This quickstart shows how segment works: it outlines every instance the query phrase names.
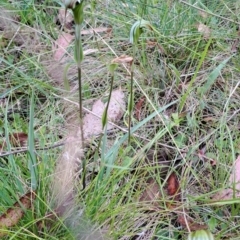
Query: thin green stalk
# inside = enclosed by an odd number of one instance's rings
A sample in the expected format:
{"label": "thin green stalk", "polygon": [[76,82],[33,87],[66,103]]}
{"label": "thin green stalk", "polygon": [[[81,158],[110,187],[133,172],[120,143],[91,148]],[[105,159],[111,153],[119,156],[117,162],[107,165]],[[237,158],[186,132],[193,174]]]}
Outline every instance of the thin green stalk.
{"label": "thin green stalk", "polygon": [[[103,135],[103,132],[105,132],[106,134],[107,120],[107,115],[110,102],[113,88],[114,78],[114,72],[117,66],[117,64],[112,63],[111,65],[110,63],[109,70],[111,75],[110,90],[106,107],[104,110],[102,118],[102,129],[103,131],[101,135],[100,138],[99,143],[101,143]],[[106,139],[105,137],[102,146],[102,153],[101,162],[104,163],[105,161],[105,145]],[[96,186],[97,188],[99,181],[101,181],[103,179],[103,175],[105,170],[104,166],[100,171],[98,175],[98,178]],[[100,144],[98,145],[98,149],[99,151]]]}
{"label": "thin green stalk", "polygon": [[[130,145],[131,135],[131,122],[132,118],[133,102],[133,83],[134,61],[133,62],[131,66],[131,75],[130,92],[130,97],[128,107],[129,114],[128,123],[128,145]],[[135,60],[135,52],[133,55],[133,56]],[[135,45],[134,48],[135,50]]]}
{"label": "thin green stalk", "polygon": [[109,66],[109,71],[111,75],[110,90],[110,92],[108,98],[107,104],[105,109],[104,110],[102,118],[102,129],[104,129],[107,123],[107,114],[108,110],[111,97],[113,88],[114,76],[114,72],[118,65],[115,63],[111,63]]}
{"label": "thin green stalk", "polygon": [[[82,79],[81,66],[81,62],[83,59],[83,54],[81,36],[81,24],[76,24],[75,29],[75,39],[76,37],[75,44],[75,59],[77,63],[78,69],[78,76],[79,94],[79,119],[80,123],[81,141],[81,147],[83,151],[84,149],[84,142],[83,123],[83,116],[82,97]],[[86,160],[84,157],[82,164],[83,170],[82,179],[83,189],[85,189],[86,185]]]}
{"label": "thin green stalk", "polygon": [[[78,67],[78,74],[79,92],[79,113],[80,123],[81,141],[81,146],[82,150],[84,151],[84,140],[83,123],[83,115],[82,98],[82,90],[81,73],[81,68],[79,64]],[[83,158],[82,166],[83,168],[83,172],[82,179],[83,189],[85,189],[86,185],[86,158]]]}
{"label": "thin green stalk", "polygon": [[29,131],[28,136],[28,152],[29,154],[28,167],[30,171],[31,177],[31,190],[35,191],[36,189],[37,191],[38,183],[38,174],[37,161],[35,152],[34,137],[34,97],[34,91],[32,91],[31,102],[30,108],[30,112]]}
{"label": "thin green stalk", "polygon": [[[83,119],[82,102],[82,81],[81,64],[81,60],[77,61],[78,69],[78,75],[79,93],[79,110],[80,124],[81,136],[82,144],[82,148],[84,148],[84,144],[83,127]],[[78,48],[81,48],[81,39],[79,35],[77,38],[78,33],[80,35],[80,27],[76,27],[76,55],[80,56],[79,55],[81,54],[81,50]],[[78,57],[75,58],[78,59]]]}
{"label": "thin green stalk", "polygon": [[84,149],[84,139],[83,124],[83,114],[82,99],[82,89],[81,74],[81,67],[78,67],[78,75],[79,91],[79,110],[80,124],[81,136],[82,142],[81,140],[82,145],[82,149]]}
{"label": "thin green stalk", "polygon": [[[81,63],[83,59],[83,51],[81,37],[81,27],[84,19],[83,10],[84,6],[83,1],[69,0],[64,0],[64,3],[67,11],[68,8],[72,10],[74,16],[75,28],[75,48],[74,55],[78,68],[78,73],[79,93],[79,115],[80,121],[81,141],[81,147],[84,152],[84,143],[83,124],[83,120],[82,99],[82,93],[81,72]],[[82,179],[83,189],[85,189],[86,185],[86,160],[84,157],[83,162],[83,172]]]}
{"label": "thin green stalk", "polygon": [[[82,80],[81,67],[81,63],[83,59],[83,52],[81,36],[81,28],[83,21],[83,1],[78,4],[77,3],[73,9],[72,8],[73,11],[75,24],[75,39],[76,37],[75,44],[75,58],[78,68],[78,74],[79,94],[79,116],[81,136],[81,146],[83,152],[84,150],[84,140],[83,125],[83,121],[82,92]],[[86,185],[86,158],[84,158],[82,164],[83,170],[82,179],[83,189],[85,189]]]}
{"label": "thin green stalk", "polygon": [[133,45],[133,62],[131,66],[131,76],[130,93],[128,105],[128,111],[129,115],[128,124],[128,145],[130,144],[131,118],[132,113],[133,109],[134,102],[133,101],[133,81],[134,67],[134,63],[136,56],[136,49],[138,42],[140,36],[143,30],[141,29],[146,28],[153,30],[153,28],[149,22],[142,19],[133,24],[130,31],[130,43],[134,44]]}
{"label": "thin green stalk", "polygon": [[111,74],[110,90],[110,92],[108,98],[107,104],[105,109],[104,111],[102,123],[103,125],[102,124],[103,129],[103,131],[106,126],[107,122],[107,114],[108,110],[111,97],[113,88],[114,76],[114,74]]}

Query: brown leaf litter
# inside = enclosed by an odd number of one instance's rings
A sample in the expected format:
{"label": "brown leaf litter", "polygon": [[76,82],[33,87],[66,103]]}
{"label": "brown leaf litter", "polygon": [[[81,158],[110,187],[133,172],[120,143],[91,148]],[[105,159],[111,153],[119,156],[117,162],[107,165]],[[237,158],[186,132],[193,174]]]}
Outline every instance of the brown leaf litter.
{"label": "brown leaf litter", "polygon": [[9,136],[9,140],[12,145],[12,146],[17,147],[23,147],[27,145],[28,135],[26,133],[20,132],[19,133],[15,133]]}
{"label": "brown leaf litter", "polygon": [[104,33],[102,32],[110,33],[112,32],[112,28],[110,27],[98,27],[96,28],[89,29],[83,30],[81,31],[81,35],[87,35],[97,33]]}
{"label": "brown leaf litter", "polygon": [[193,231],[205,229],[208,229],[208,226],[205,224],[200,224],[196,222],[185,214],[183,213],[179,213],[178,216],[177,221],[183,228],[188,230],[192,232]]}
{"label": "brown leaf litter", "polygon": [[235,161],[232,168],[232,172],[229,178],[229,185],[232,187],[225,189],[221,190],[221,191],[214,195],[212,199],[215,201],[218,200],[227,200],[240,197],[240,154]]}
{"label": "brown leaf litter", "polygon": [[211,34],[211,29],[206,25],[202,23],[198,23],[197,26],[198,32],[202,34],[204,38],[204,39],[208,40],[210,38]]}
{"label": "brown leaf litter", "polygon": [[[160,188],[160,186],[157,180],[151,176],[148,176],[148,178],[146,182],[143,186],[143,190],[140,196],[139,201],[142,202],[147,202],[148,204],[149,209],[147,210],[152,210],[156,211],[160,208],[159,201],[161,200],[162,196],[162,192]],[[157,169],[156,174],[160,174],[160,177],[161,181],[165,179],[167,172],[169,168],[169,163],[167,160],[167,154],[161,151],[159,152],[154,151],[156,150],[150,149],[146,155],[145,160],[145,164],[146,164]]]}
{"label": "brown leaf litter", "polygon": [[141,119],[141,115],[143,107],[144,104],[146,100],[145,96],[144,96],[142,97],[141,97],[138,101],[135,106],[135,116],[138,121],[142,120]]}
{"label": "brown leaf litter", "polygon": [[[85,138],[100,134],[102,131],[102,124],[101,117],[103,113],[107,103],[103,103],[101,99],[99,99],[94,103],[92,108],[92,112],[87,114],[84,118],[83,122],[84,134]],[[115,90],[113,90],[110,101],[108,111],[108,120],[111,122],[118,122],[122,117],[126,109],[125,97],[123,92],[119,89]],[[109,130],[113,128],[114,126],[109,123],[108,122],[107,129]]]}
{"label": "brown leaf litter", "polygon": [[[9,140],[10,144],[14,147],[23,147],[27,146],[28,135],[26,133],[20,132],[18,133],[16,133],[9,135]],[[0,152],[1,152],[6,148],[7,144],[7,143],[5,139],[0,145]]]}
{"label": "brown leaf litter", "polygon": [[67,10],[66,12],[65,8],[63,8],[59,9],[59,10],[57,18],[60,24],[66,28],[70,30],[74,29],[73,28],[73,23],[74,21],[73,16],[71,12],[72,11]]}
{"label": "brown leaf litter", "polygon": [[112,63],[129,63],[131,65],[133,62],[133,57],[126,55],[122,55],[112,60]]}
{"label": "brown leaf litter", "polygon": [[64,62],[67,60],[64,57],[64,56],[67,52],[67,49],[70,44],[72,41],[74,37],[70,34],[68,33],[64,33],[60,35],[53,45],[53,59],[58,62]]}
{"label": "brown leaf litter", "polygon": [[180,199],[180,187],[178,179],[176,173],[172,172],[169,177],[167,181],[167,192],[170,197],[171,195],[172,200],[175,201],[179,201]]}
{"label": "brown leaf litter", "polygon": [[181,207],[182,202],[180,185],[179,181],[175,172],[172,172],[168,178],[167,183],[167,190],[168,196],[172,197],[170,199],[171,201],[167,204],[169,209],[174,212],[177,216],[177,221],[181,226],[181,227],[186,229],[189,231],[194,231],[202,229],[206,229],[208,228],[206,224],[200,224],[193,219],[189,217],[187,213],[188,213],[189,210],[184,208],[185,207]]}
{"label": "brown leaf litter", "polygon": [[7,229],[15,226],[23,217],[26,210],[31,208],[34,200],[36,196],[34,192],[29,192],[27,193],[19,199],[19,201],[14,204],[13,207],[9,208],[6,212],[0,216],[0,237],[7,235],[8,232]]}
{"label": "brown leaf litter", "polygon": [[[202,229],[206,229],[208,228],[206,224],[201,224],[199,223],[189,216],[189,209],[184,209],[181,197],[181,190],[179,181],[176,173],[172,172],[168,177],[166,182],[166,186],[164,186],[164,192],[160,191],[160,187],[157,181],[152,177],[149,178],[146,183],[146,186],[139,199],[139,202],[147,202],[148,211],[158,211],[160,207],[160,202],[166,198],[166,205],[168,209],[176,218],[176,222],[183,228],[189,231],[193,231]],[[164,171],[160,171],[161,177],[167,177]],[[162,193],[166,193],[167,198],[162,195]],[[167,172],[169,171],[170,167],[167,167]],[[166,169],[166,165],[164,168]]]}
{"label": "brown leaf litter", "polygon": [[160,190],[159,184],[157,183],[155,179],[151,178],[150,177],[147,181],[147,186],[145,190],[142,193],[139,200],[141,202],[151,202],[151,207],[158,208],[159,204],[157,201],[159,201],[161,195]]}
{"label": "brown leaf litter", "polygon": [[[68,122],[68,135],[66,138],[66,143],[63,150],[61,155],[57,162],[56,172],[54,176],[53,190],[56,201],[55,206],[58,212],[66,217],[72,215],[75,210],[74,205],[74,193],[75,181],[79,175],[79,165],[84,157],[82,150],[79,146],[81,146],[81,135],[78,118],[70,118]],[[85,142],[90,141],[91,138],[101,133],[102,131],[102,123],[101,118],[106,104],[103,103],[101,99],[98,99],[93,105],[92,109],[92,113],[88,113],[83,119],[84,134],[85,138]],[[112,96],[109,104],[108,115],[108,120],[114,123],[116,123],[121,119],[126,108],[124,93],[119,89],[112,91]],[[108,129],[112,129],[114,127],[108,122]],[[80,111],[77,108],[76,111]]]}

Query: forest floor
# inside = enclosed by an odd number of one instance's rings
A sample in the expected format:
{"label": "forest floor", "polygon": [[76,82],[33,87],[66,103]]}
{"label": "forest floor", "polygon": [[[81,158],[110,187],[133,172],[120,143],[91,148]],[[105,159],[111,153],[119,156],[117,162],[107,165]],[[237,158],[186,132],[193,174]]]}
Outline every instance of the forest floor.
{"label": "forest floor", "polygon": [[[193,5],[193,1],[133,0],[91,1],[85,3],[82,33],[84,59],[81,65],[84,117],[95,114],[94,120],[89,120],[90,124],[85,123],[84,132],[89,136],[83,153],[87,164],[86,178],[87,182],[86,189],[82,190],[81,169],[75,191],[77,196],[76,203],[84,212],[84,216],[111,239],[186,239],[189,233],[201,229],[208,229],[216,239],[239,239],[240,225],[239,215],[240,191],[240,84],[240,57],[239,52],[240,30],[240,4],[236,1],[227,0],[199,1]],[[0,3],[0,114],[0,228],[0,236],[6,239],[74,239],[73,234],[60,218],[49,225],[47,213],[55,212],[52,205],[52,182],[57,161],[63,150],[68,129],[66,126],[78,120],[78,83],[76,64],[73,57],[74,35],[74,23],[70,10],[65,18],[62,2],[56,1],[17,1],[13,0]],[[121,61],[114,73],[113,96],[119,104],[110,110],[109,117],[114,124],[105,131],[102,138],[101,112],[97,103],[105,104],[109,95],[111,75],[109,64]],[[149,27],[143,27],[139,38],[134,46],[130,42],[130,29],[141,19],[148,21]],[[134,94],[130,144],[128,142],[129,97],[131,78],[132,69]],[[128,56],[133,58],[133,69],[127,61]],[[22,212],[21,206],[29,210]]]}

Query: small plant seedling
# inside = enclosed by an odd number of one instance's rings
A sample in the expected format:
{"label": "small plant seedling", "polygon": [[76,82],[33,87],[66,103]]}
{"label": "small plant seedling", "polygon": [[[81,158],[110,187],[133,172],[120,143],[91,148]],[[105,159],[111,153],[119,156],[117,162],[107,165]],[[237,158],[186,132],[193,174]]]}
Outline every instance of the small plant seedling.
{"label": "small plant seedling", "polygon": [[137,44],[140,36],[143,31],[143,28],[147,28],[148,29],[153,30],[153,28],[149,22],[145,20],[141,19],[133,24],[130,31],[130,43],[132,44],[133,48],[133,61],[131,65],[131,77],[130,82],[131,80],[130,87],[130,92],[128,102],[128,112],[129,116],[128,127],[128,144],[130,144],[130,139],[131,131],[130,133],[131,127],[131,119],[133,108],[134,103],[133,101],[134,97],[133,90],[133,84],[134,66],[134,61],[136,57],[136,54]]}

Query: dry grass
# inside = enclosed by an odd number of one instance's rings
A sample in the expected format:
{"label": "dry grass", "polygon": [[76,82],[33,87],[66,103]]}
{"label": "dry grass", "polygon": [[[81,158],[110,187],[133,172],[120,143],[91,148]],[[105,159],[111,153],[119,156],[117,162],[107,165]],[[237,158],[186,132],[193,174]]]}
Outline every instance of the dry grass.
{"label": "dry grass", "polygon": [[[83,63],[84,107],[91,109],[92,104],[99,98],[105,99],[108,95],[110,81],[107,66],[115,56],[132,55],[132,47],[129,43],[129,32],[132,25],[140,16],[154,24],[155,32],[146,31],[142,34],[138,46],[134,76],[135,107],[143,99],[135,111],[140,110],[140,120],[134,113],[132,143],[127,147],[127,115],[118,123],[120,130],[108,132],[108,140],[98,149],[99,135],[93,139],[85,151],[85,155],[88,159],[88,185],[85,191],[81,192],[81,184],[76,184],[76,204],[85,209],[85,216],[92,221],[98,223],[98,227],[105,230],[112,239],[185,239],[189,230],[177,217],[183,212],[188,218],[188,222],[199,223],[208,227],[217,239],[237,239],[240,226],[237,204],[226,203],[220,208],[211,205],[211,198],[215,193],[228,186],[228,181],[232,165],[240,151],[239,128],[240,124],[239,111],[240,91],[239,84],[239,49],[233,51],[239,38],[236,28],[238,4],[230,1],[207,3],[197,6],[210,13],[205,17],[193,6],[170,1],[157,3],[151,0],[145,8],[140,1],[131,2],[113,1],[109,3],[98,2],[95,9],[86,8],[86,20],[84,28],[111,27],[113,32],[84,35],[84,50],[98,49],[93,53],[85,56]],[[2,136],[19,131],[28,132],[28,99],[34,87],[36,103],[34,133],[40,146],[59,141],[59,137],[67,136],[68,129],[77,129],[77,78],[71,45],[64,64],[52,60],[52,43],[62,33],[54,20],[59,6],[53,6],[49,3],[36,5],[30,4],[27,9],[6,23],[2,21],[0,28],[7,44],[0,47],[5,51],[1,56],[1,102],[6,101],[1,107],[1,114],[4,120],[0,121]],[[44,218],[45,213],[52,210],[51,187],[49,183],[53,173],[57,158],[63,149],[56,149],[39,153],[40,184],[36,206],[40,206],[35,215],[40,219]],[[5,180],[9,190],[4,189],[1,212],[13,203],[9,199],[17,199],[22,190],[19,185],[28,190],[29,174],[22,154],[14,157],[18,171],[14,173],[20,181]],[[61,239],[69,239],[74,238],[60,220],[47,232],[47,228],[40,234],[34,227],[34,217],[29,214],[18,224],[25,229],[26,236],[32,239],[30,231],[42,238]],[[129,90],[130,76],[128,67],[119,66],[115,75],[114,89],[121,88],[127,97]],[[181,188],[181,201],[169,205],[168,178],[172,172],[176,173]],[[63,79],[66,62],[71,64],[67,75],[70,83],[70,93],[64,89]],[[196,27],[200,21],[211,29],[211,38],[202,35]],[[11,171],[7,162],[12,160],[8,158],[1,165],[1,171]],[[15,3],[14,5],[5,4],[4,8],[22,9],[23,5]],[[31,43],[21,42],[27,31],[27,39],[31,38]],[[219,72],[218,68],[230,56]],[[22,26],[21,30],[15,33],[18,26]],[[6,14],[0,18],[10,18]],[[19,105],[23,107],[17,112]],[[34,12],[31,8],[39,10]],[[22,238],[19,232],[18,237]]]}

